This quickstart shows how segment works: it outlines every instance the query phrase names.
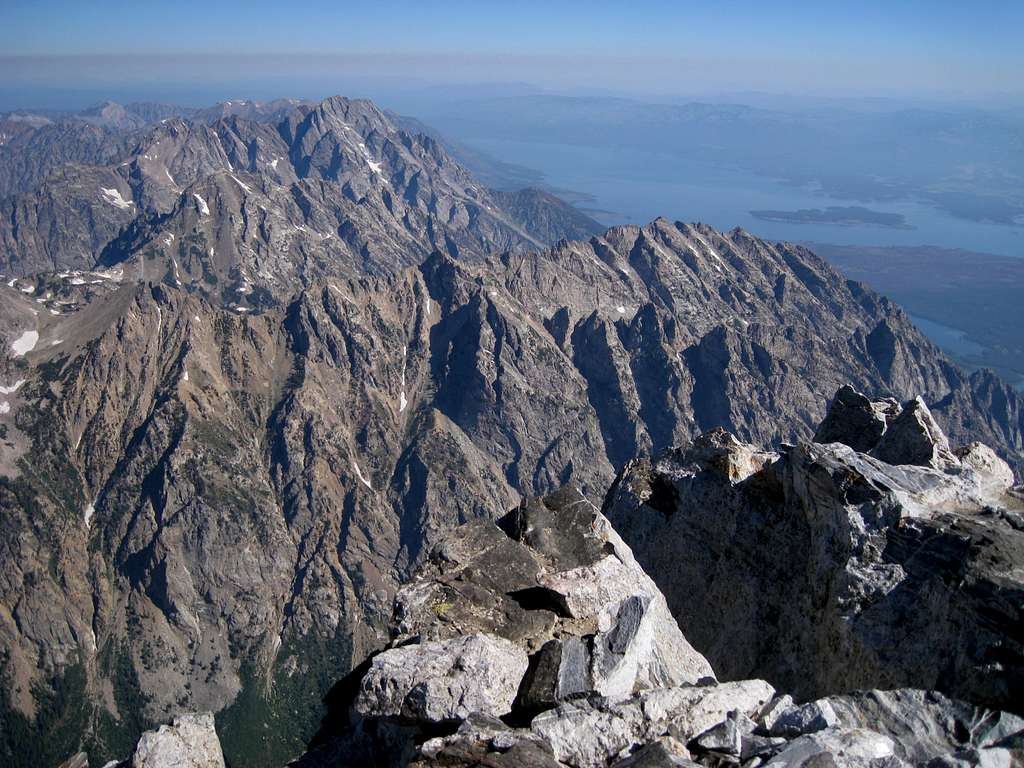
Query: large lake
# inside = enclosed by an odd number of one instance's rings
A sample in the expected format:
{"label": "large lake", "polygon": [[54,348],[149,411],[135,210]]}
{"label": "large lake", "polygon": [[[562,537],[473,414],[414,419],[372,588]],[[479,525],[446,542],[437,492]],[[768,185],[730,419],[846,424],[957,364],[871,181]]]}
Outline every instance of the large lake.
{"label": "large lake", "polygon": [[[795,186],[744,171],[729,169],[672,154],[626,148],[609,148],[459,136],[463,142],[498,159],[544,172],[546,184],[561,191],[580,193],[589,199],[575,202],[604,224],[645,223],[659,216],[682,221],[702,221],[724,230],[737,226],[770,240],[803,240],[852,245],[934,245],[1024,258],[1024,226],[989,224],[957,218],[931,206],[911,201],[885,202],[839,200],[816,193],[814,189]],[[881,212],[902,214],[913,230],[876,226],[797,223],[759,220],[748,212],[761,209],[790,210],[827,207],[832,205],[861,205]]]}

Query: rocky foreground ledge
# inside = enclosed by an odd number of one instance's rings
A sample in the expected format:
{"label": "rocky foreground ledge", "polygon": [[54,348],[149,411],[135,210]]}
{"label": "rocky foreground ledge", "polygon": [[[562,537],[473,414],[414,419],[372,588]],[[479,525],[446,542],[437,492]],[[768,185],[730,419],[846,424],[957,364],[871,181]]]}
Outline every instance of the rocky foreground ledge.
{"label": "rocky foreground ledge", "polygon": [[[659,768],[663,766],[1008,766],[1024,764],[1024,717],[982,705],[995,699],[1006,709],[1021,709],[1022,506],[1007,465],[983,445],[952,450],[922,402],[873,401],[844,387],[813,442],[764,452],[719,430],[653,460],[634,461],[622,472],[604,505],[622,533],[578,491],[568,488],[541,499],[529,499],[497,522],[476,519],[453,530],[396,597],[392,642],[336,686],[322,732],[293,768],[370,765],[517,768]],[[219,768],[224,765],[210,716],[187,716],[144,736],[130,762],[131,768]],[[734,673],[758,669],[773,682]],[[66,765],[85,768],[82,754]]]}

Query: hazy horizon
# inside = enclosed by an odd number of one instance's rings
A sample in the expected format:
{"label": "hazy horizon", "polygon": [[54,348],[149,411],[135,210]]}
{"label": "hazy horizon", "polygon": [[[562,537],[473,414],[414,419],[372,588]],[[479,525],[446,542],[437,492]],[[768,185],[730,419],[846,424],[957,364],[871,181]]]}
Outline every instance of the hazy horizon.
{"label": "hazy horizon", "polygon": [[510,3],[497,6],[453,0],[426,4],[394,0],[368,5],[314,1],[297,10],[266,2],[132,4],[120,1],[94,5],[52,0],[7,8],[0,41],[0,108],[79,108],[103,99],[145,98],[192,104],[231,98],[318,97],[338,93],[387,99],[388,93],[430,88],[503,87],[517,83],[541,91],[665,99],[759,93],[805,98],[877,98],[1016,106],[1024,103],[1024,53],[1017,34],[1024,25],[1024,5],[1009,2],[957,3],[948,2],[858,3],[855,8],[808,2],[766,4],[747,1],[704,5],[643,0],[629,4],[612,2]]}

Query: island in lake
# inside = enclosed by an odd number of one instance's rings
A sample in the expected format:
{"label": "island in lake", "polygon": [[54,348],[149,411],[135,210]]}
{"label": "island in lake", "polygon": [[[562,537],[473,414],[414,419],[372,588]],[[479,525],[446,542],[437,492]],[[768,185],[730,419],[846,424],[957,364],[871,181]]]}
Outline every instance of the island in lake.
{"label": "island in lake", "polygon": [[831,206],[824,209],[801,209],[793,211],[769,210],[750,210],[749,214],[760,220],[793,223],[853,225],[867,225],[901,229],[913,229],[902,214],[881,212],[858,206]]}

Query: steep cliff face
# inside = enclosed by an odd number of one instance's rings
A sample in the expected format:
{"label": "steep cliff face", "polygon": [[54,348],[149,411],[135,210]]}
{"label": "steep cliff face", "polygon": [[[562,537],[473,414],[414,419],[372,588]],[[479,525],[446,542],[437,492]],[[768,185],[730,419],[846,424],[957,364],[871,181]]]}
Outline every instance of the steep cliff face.
{"label": "steep cliff face", "polygon": [[[572,484],[597,497],[632,457],[684,441],[717,424],[770,444],[809,435],[832,391],[846,377],[866,389],[910,396],[921,389],[957,442],[987,433],[1008,457],[1019,456],[1020,422],[993,420],[975,405],[993,393],[948,364],[893,305],[855,284],[845,283],[809,251],[662,220],[528,255],[506,254],[472,264],[435,254],[417,268],[374,276],[326,280],[262,311],[217,300],[166,273],[157,285],[121,265],[103,271],[41,274],[0,287],[0,327],[4,335],[0,501],[3,524],[0,628],[10,717],[36,718],[29,727],[55,733],[80,716],[87,741],[109,752],[145,724],[187,709],[217,710],[226,751],[236,759],[264,765],[296,753],[317,721],[320,695],[331,682],[384,643],[394,588],[453,525],[477,518],[494,518],[526,496]],[[55,705],[39,691],[58,690]]]}
{"label": "steep cliff face", "polygon": [[1024,496],[1011,489],[1014,474],[991,450],[977,442],[954,451],[922,401],[873,400],[846,388],[840,390],[815,440],[784,447],[781,453],[762,452],[721,430],[702,436],[689,446],[630,463],[609,493],[604,509],[661,588],[688,638],[708,657],[725,680],[757,674],[803,698],[869,687],[933,688],[959,698],[1020,712],[1024,677],[1024,638],[1021,634],[1024,588],[1020,565],[1024,552]]}

